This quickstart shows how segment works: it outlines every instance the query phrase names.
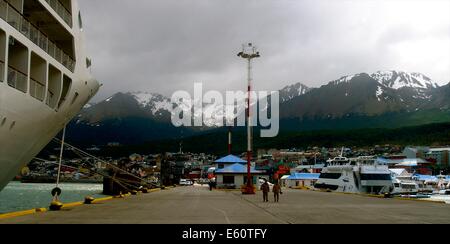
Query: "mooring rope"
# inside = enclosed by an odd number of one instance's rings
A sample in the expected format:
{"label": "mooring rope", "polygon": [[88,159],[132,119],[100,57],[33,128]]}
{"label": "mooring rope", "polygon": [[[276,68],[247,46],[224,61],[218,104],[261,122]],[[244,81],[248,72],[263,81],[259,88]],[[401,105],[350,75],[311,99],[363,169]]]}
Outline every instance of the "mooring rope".
{"label": "mooring rope", "polygon": [[[99,158],[80,149],[66,142],[64,142],[65,145],[75,151],[72,151],[77,154],[81,157],[81,155],[83,155],[92,158],[109,166],[112,168],[125,174],[131,176],[136,179],[140,180],[150,185],[155,185],[147,180],[131,173],[111,163],[105,161]],[[58,143],[62,142],[60,139],[56,138],[52,139]],[[101,175],[104,176],[106,175]]]}
{"label": "mooring rope", "polygon": [[62,139],[61,142],[60,153],[59,157],[58,170],[56,184],[55,188],[51,191],[53,198],[51,206],[56,205],[60,205],[59,203],[60,201],[59,196],[61,195],[62,191],[59,187],[60,179],[62,164],[62,160],[64,149],[64,145],[66,129],[66,125],[65,124],[63,131]]}

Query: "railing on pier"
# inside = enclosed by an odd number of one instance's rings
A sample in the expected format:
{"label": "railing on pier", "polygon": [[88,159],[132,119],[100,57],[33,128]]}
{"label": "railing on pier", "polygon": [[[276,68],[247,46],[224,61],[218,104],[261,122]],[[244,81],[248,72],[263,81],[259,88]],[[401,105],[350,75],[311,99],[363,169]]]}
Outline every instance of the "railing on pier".
{"label": "railing on pier", "polygon": [[38,28],[32,24],[13,7],[3,0],[0,0],[0,18],[3,19],[29,39],[43,50],[68,69],[73,72],[75,67],[75,61],[61,49],[44,34]]}
{"label": "railing on pier", "polygon": [[27,75],[24,73],[18,70],[13,67],[9,66],[8,69],[8,75],[7,79],[8,85],[12,87],[25,93],[27,92]]}
{"label": "railing on pier", "polygon": [[46,1],[55,12],[71,27],[72,27],[72,16],[70,12],[57,0],[46,0]]}

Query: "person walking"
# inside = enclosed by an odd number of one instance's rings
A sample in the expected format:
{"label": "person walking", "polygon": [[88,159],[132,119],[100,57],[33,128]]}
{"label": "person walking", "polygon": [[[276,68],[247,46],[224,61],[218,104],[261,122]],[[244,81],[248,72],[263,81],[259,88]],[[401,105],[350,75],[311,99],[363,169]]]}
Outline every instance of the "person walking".
{"label": "person walking", "polygon": [[209,187],[211,192],[213,190],[213,186],[214,186],[212,181],[209,181]]}
{"label": "person walking", "polygon": [[281,193],[282,195],[281,187],[279,183],[278,182],[273,186],[274,200],[275,202],[279,202],[279,199]]}
{"label": "person walking", "polygon": [[264,182],[261,187],[261,191],[263,192],[263,200],[264,202],[268,202],[269,201],[268,199],[268,195],[270,191],[270,187],[267,180],[265,180],[265,184]]}

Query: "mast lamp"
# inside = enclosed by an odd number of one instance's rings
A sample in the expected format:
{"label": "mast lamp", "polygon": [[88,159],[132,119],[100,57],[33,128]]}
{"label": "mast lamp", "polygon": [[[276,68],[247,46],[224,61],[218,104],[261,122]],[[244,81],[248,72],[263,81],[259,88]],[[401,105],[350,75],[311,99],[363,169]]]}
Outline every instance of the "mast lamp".
{"label": "mast lamp", "polygon": [[247,45],[243,45],[242,51],[238,53],[238,57],[240,57],[247,60],[248,66],[248,88],[247,111],[247,143],[248,147],[247,152],[247,184],[243,190],[243,194],[255,194],[255,189],[253,185],[251,170],[251,163],[253,151],[253,140],[252,136],[253,132],[252,125],[252,117],[251,110],[252,112],[251,106],[252,107],[251,101],[252,81],[253,81],[252,74],[252,59],[261,57],[261,56],[256,47],[251,43]]}

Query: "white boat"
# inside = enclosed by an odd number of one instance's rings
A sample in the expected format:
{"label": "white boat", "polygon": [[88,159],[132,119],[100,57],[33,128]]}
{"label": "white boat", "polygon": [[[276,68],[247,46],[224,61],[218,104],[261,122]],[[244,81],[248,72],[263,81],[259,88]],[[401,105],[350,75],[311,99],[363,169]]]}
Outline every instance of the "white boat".
{"label": "white boat", "polygon": [[398,179],[394,179],[394,189],[392,192],[393,195],[417,195],[419,192],[419,186],[416,182],[412,181],[403,181]]}
{"label": "white boat", "polygon": [[97,92],[100,84],[92,77],[90,70],[91,62],[85,52],[85,43],[82,25],[81,15],[77,1],[73,0],[18,0],[10,1],[0,0],[0,175],[0,191],[19,172],[21,168],[31,161],[83,107]]}
{"label": "white boat", "polygon": [[378,164],[374,157],[362,157],[351,159],[342,156],[328,160],[326,165],[323,170],[318,181],[316,182],[315,187],[317,189],[327,190],[331,191],[353,193],[368,193],[381,194],[390,193],[393,189],[391,174],[387,166]]}
{"label": "white boat", "polygon": [[450,177],[445,175],[441,175],[443,174],[437,176],[438,181],[438,185],[437,186],[438,190],[441,190],[450,189]]}
{"label": "white boat", "polygon": [[439,195],[450,195],[450,189],[444,189],[446,190],[441,190],[439,191]]}

